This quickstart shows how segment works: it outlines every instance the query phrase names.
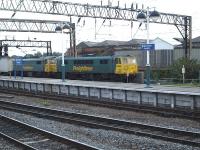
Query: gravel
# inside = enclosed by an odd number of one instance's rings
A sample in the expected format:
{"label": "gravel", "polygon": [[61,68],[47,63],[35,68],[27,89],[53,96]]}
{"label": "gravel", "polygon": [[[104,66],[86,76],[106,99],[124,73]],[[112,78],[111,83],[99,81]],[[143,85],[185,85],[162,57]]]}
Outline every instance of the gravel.
{"label": "gravel", "polygon": [[0,149],[3,150],[21,150],[21,149],[17,147],[17,146],[12,143],[1,137],[0,138]]}
{"label": "gravel", "polygon": [[200,132],[200,122],[190,120],[186,119],[174,118],[170,118],[158,116],[154,114],[150,114],[138,112],[130,111],[119,110],[108,108],[101,107],[89,106],[88,105],[66,102],[57,101],[38,98],[29,97],[23,96],[14,96],[14,98],[1,98],[0,96],[0,99],[10,101],[17,102],[25,104],[29,104],[39,106],[57,109],[60,110],[70,111],[72,112],[83,113],[92,115],[96,115],[105,117],[109,117],[123,120],[136,122],[143,123],[160,126],[178,129],[190,131],[195,132]]}
{"label": "gravel", "polygon": [[[103,149],[113,149],[111,150],[120,149],[125,149],[160,150],[175,150],[187,150],[194,149],[196,150],[200,148],[194,148],[187,146],[182,145],[149,138],[132,135],[125,134],[118,132],[104,130],[91,128],[82,127],[75,125],[53,121],[45,119],[33,117],[32,116],[15,113],[3,110],[0,110],[0,114],[4,114],[30,124],[49,131],[78,140],[82,142],[90,144],[92,143],[93,145]],[[125,120],[143,123],[162,126],[191,131],[196,132],[200,132],[200,123],[196,121],[186,120],[188,119],[172,118],[167,118],[158,116],[154,114],[141,113],[141,112],[126,111],[113,109],[101,107],[90,106],[82,104],[75,104],[68,102],[63,102],[31,97],[22,96],[8,95],[11,96],[7,98],[2,96],[9,96],[5,94],[0,94],[0,99],[10,101],[22,103],[57,109],[62,110],[75,112],[95,115]],[[12,98],[10,97],[15,96]]]}
{"label": "gravel", "polygon": [[159,140],[143,137],[132,135],[122,133],[113,131],[109,131],[100,129],[89,128],[76,125],[69,124],[67,123],[63,123],[46,119],[34,117],[29,115],[26,115],[9,111],[0,109],[0,114],[2,114],[19,120],[32,125],[61,135],[64,136],[89,144],[91,144],[98,147],[102,149],[111,150],[109,149],[116,150],[120,150],[124,149],[129,150],[129,149],[142,150],[183,150],[200,150],[200,148],[196,148],[179,144],[176,144],[171,142],[167,142]]}

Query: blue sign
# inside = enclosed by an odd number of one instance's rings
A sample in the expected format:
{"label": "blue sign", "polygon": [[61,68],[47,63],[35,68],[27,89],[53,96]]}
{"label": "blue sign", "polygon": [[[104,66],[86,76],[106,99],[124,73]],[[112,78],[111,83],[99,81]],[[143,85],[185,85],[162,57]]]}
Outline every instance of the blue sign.
{"label": "blue sign", "polygon": [[22,65],[22,59],[15,59],[15,64],[18,65]]}
{"label": "blue sign", "polygon": [[155,50],[155,44],[141,44],[141,50]]}

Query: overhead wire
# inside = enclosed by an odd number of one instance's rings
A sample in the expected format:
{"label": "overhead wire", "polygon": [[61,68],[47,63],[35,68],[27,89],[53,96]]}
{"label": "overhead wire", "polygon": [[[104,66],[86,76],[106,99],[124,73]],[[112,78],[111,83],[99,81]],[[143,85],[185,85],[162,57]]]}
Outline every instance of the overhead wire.
{"label": "overhead wire", "polygon": [[141,22],[138,27],[135,33],[131,38],[133,39],[135,37],[139,30],[142,25],[142,22]]}
{"label": "overhead wire", "polygon": [[15,9],[11,17],[12,18],[15,16],[18,8],[24,0],[20,0]]}

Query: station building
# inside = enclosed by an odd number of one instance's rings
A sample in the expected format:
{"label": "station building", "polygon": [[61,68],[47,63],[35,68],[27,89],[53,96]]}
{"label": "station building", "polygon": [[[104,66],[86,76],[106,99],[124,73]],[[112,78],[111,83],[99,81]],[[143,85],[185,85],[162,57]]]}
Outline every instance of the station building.
{"label": "station building", "polygon": [[[79,43],[77,46],[77,52],[78,56],[128,56],[136,56],[137,62],[139,64],[140,70],[144,69],[146,65],[146,51],[141,50],[141,44],[145,44],[147,40],[143,39],[133,39],[129,41],[117,41],[107,40],[100,42],[92,42],[88,41]],[[152,68],[161,70],[159,69],[165,68],[172,64],[173,60],[173,54],[174,46],[171,44],[159,38],[154,38],[156,39],[150,40],[150,43],[155,44],[155,50],[150,51],[150,63]]]}
{"label": "station building", "polygon": [[[197,37],[192,39],[192,48],[190,54],[190,59],[195,59],[199,61],[200,61],[200,36]],[[174,59],[176,60],[182,57],[184,57],[184,49],[183,44],[182,44],[175,46],[174,51]],[[182,43],[183,43],[183,40],[181,39],[175,39],[181,42]]]}

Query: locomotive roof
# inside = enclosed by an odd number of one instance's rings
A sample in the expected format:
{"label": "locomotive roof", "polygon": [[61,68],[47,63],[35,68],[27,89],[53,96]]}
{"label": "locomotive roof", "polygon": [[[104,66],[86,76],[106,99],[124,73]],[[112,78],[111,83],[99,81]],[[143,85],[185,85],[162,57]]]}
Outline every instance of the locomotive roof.
{"label": "locomotive roof", "polygon": [[[95,56],[81,57],[66,57],[65,55],[65,59],[73,60],[74,59],[109,59],[113,57],[111,56]],[[62,59],[62,56],[58,56],[60,57],[57,57],[57,59]]]}
{"label": "locomotive roof", "polygon": [[[109,59],[119,57],[130,57],[128,56],[90,56],[86,57],[66,57],[64,58],[70,60],[79,59],[83,59],[81,60],[88,59]],[[62,59],[62,56],[58,56],[60,57],[57,57],[57,59]]]}
{"label": "locomotive roof", "polygon": [[23,58],[23,61],[39,61],[46,60],[52,58],[57,58],[54,56],[45,56],[47,57],[34,58]]}

